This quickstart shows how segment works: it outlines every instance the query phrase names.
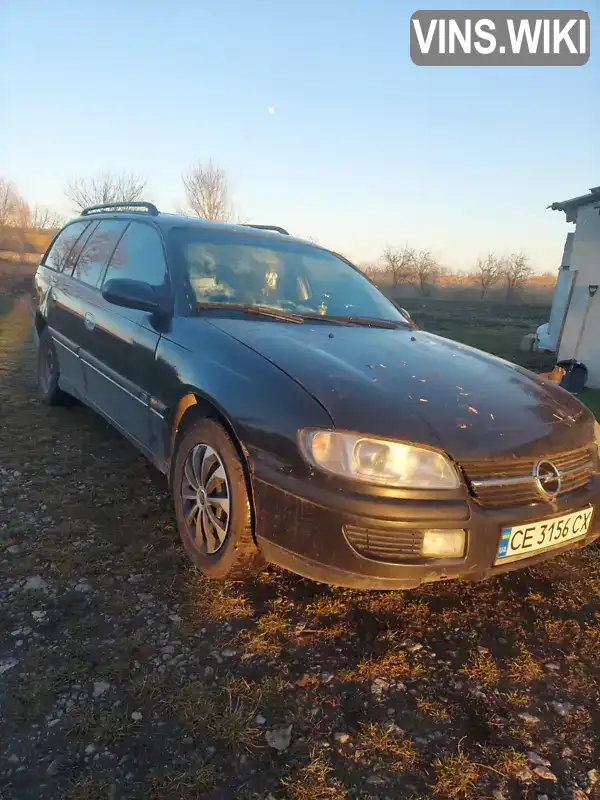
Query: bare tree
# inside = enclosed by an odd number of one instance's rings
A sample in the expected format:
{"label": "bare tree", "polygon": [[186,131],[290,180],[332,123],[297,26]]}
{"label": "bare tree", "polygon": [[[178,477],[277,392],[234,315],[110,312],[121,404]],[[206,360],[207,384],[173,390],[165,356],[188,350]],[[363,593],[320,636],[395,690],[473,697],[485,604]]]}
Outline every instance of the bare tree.
{"label": "bare tree", "polygon": [[418,279],[423,296],[429,295],[431,287],[435,285],[441,275],[441,268],[432,255],[430,251],[422,251],[415,254],[415,273]]}
{"label": "bare tree", "polygon": [[384,277],[385,271],[381,264],[376,262],[363,262],[357,265],[359,270],[368,278],[373,282],[378,282]]}
{"label": "bare tree", "polygon": [[116,202],[132,202],[139,200],[146,186],[147,180],[141,176],[130,172],[114,173],[104,172],[88,178],[76,178],[69,181],[64,191],[65,195],[73,204],[79,210],[91,205]]}
{"label": "bare tree", "polygon": [[233,217],[233,210],[227,176],[224,170],[213,164],[211,159],[206,164],[198,163],[182,174],[182,179],[188,204],[193,213],[208,220],[227,222]]}
{"label": "bare tree", "polygon": [[19,208],[22,201],[14,184],[6,179],[0,177],[0,228],[13,226],[18,222]]}
{"label": "bare tree", "polygon": [[397,286],[402,283],[410,282],[415,276],[415,251],[406,244],[402,249],[388,246],[384,249],[382,257],[383,269],[390,274],[392,285]]}
{"label": "bare tree", "polygon": [[29,209],[28,224],[31,229],[36,230],[53,230],[62,227],[65,221],[62,216],[43,206],[36,205]]}
{"label": "bare tree", "polygon": [[23,231],[30,229],[30,219],[31,213],[29,205],[22,197],[20,197],[15,207],[13,221],[13,226]]}
{"label": "bare tree", "polygon": [[492,252],[489,252],[485,258],[478,257],[475,270],[475,276],[480,286],[480,299],[483,300],[490,288],[496,284],[502,278],[505,263]]}
{"label": "bare tree", "polygon": [[515,296],[522,287],[533,274],[533,268],[530,266],[528,257],[522,253],[513,253],[504,260],[503,264],[502,275],[506,284],[506,294],[508,298]]}

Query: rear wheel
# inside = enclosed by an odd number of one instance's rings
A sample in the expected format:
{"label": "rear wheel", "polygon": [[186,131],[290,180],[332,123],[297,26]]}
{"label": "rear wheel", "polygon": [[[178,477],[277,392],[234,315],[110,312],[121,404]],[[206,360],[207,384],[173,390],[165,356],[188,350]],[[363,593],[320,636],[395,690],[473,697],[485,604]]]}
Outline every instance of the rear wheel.
{"label": "rear wheel", "polygon": [[213,420],[202,419],[184,431],[175,448],[172,482],[174,501],[179,532],[185,549],[193,563],[205,576],[215,579],[241,580],[259,574],[265,563],[254,541],[248,487],[242,463],[234,444],[224,428]]}
{"label": "rear wheel", "polygon": [[55,347],[47,329],[43,329],[39,337],[37,368],[37,380],[40,399],[47,405],[67,405],[73,402],[73,398],[58,387],[59,376],[59,367]]}

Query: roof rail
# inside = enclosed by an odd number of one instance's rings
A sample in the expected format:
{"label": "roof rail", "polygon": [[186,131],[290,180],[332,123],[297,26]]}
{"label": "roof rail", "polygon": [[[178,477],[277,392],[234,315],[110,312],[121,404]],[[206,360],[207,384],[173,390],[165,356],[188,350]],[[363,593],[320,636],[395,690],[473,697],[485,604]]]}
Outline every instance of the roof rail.
{"label": "roof rail", "polygon": [[256,224],[246,223],[241,223],[245,226],[265,230],[277,232],[284,235],[290,235],[288,231],[281,227],[277,226]]}
{"label": "roof rail", "polygon": [[92,205],[85,208],[81,211],[81,216],[99,212],[108,211],[112,209],[124,211],[129,210],[144,211],[149,214],[155,216],[159,214],[157,207],[153,203],[142,201],[133,201],[129,202],[115,202]]}

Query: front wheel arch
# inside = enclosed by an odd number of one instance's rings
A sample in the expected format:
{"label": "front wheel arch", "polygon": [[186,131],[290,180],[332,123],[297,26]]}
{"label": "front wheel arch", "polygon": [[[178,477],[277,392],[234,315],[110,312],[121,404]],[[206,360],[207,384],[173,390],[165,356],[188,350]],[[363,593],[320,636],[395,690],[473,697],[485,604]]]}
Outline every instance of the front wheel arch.
{"label": "front wheel arch", "polygon": [[252,474],[248,453],[235,431],[230,421],[218,406],[206,397],[198,393],[188,393],[181,398],[174,413],[169,446],[169,460],[168,479],[169,487],[173,487],[173,476],[174,456],[178,441],[194,423],[202,419],[210,419],[220,424],[230,436],[241,462],[245,477],[252,519],[252,528],[254,537],[256,540],[256,516]]}

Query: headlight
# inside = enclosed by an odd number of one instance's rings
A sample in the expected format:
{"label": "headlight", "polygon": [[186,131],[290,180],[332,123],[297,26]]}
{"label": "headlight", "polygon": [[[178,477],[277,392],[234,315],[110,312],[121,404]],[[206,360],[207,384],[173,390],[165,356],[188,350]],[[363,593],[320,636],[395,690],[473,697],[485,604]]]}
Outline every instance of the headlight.
{"label": "headlight", "polygon": [[354,480],[382,485],[422,489],[457,489],[460,484],[458,474],[449,461],[444,455],[435,451],[411,445],[349,433],[315,429],[307,429],[300,432],[300,445],[305,457],[309,462],[326,471]]}

